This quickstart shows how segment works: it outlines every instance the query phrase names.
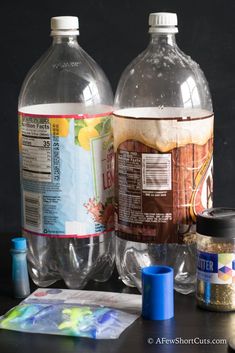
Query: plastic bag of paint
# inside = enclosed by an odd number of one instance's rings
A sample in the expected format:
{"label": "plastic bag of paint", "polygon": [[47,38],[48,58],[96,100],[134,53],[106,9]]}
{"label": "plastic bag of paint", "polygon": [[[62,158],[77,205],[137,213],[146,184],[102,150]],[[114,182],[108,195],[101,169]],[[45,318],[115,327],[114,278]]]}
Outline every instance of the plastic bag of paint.
{"label": "plastic bag of paint", "polygon": [[4,315],[0,317],[0,328],[17,331],[48,334],[63,335],[79,337],[86,337],[96,339],[117,339],[123,331],[137,319],[137,315],[127,313],[117,309],[100,306],[72,304],[57,304],[50,303],[48,304],[38,302],[36,303],[32,303],[22,302],[21,304],[13,308]]}

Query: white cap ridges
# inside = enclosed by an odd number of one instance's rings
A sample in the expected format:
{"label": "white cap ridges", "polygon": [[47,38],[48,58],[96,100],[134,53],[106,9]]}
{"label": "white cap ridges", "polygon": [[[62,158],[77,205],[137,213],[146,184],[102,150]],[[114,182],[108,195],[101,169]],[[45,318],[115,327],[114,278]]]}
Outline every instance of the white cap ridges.
{"label": "white cap ridges", "polygon": [[151,13],[149,16],[149,24],[150,28],[149,29],[149,33],[176,33],[178,32],[178,28],[176,27],[178,23],[177,18],[177,14],[175,13],[161,12],[157,13]]}
{"label": "white cap ridges", "polygon": [[52,17],[51,20],[51,35],[78,35],[79,33],[78,28],[79,30],[79,22],[78,17],[74,16],[59,16],[57,17]]}

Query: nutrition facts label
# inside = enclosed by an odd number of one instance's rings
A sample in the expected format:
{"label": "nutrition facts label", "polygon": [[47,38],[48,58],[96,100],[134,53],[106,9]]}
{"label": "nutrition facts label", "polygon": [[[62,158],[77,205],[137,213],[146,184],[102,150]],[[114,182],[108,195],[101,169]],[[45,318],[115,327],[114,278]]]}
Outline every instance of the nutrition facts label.
{"label": "nutrition facts label", "polygon": [[144,153],[142,156],[142,182],[144,190],[162,190],[164,191],[172,189],[172,179],[171,172],[172,168],[171,163],[171,154],[159,154],[155,153],[149,154]]}
{"label": "nutrition facts label", "polygon": [[119,173],[119,219],[125,222],[136,223],[142,224],[144,220],[141,210],[141,156],[136,152],[123,151],[119,151],[118,157]]}
{"label": "nutrition facts label", "polygon": [[41,120],[29,117],[22,117],[22,168],[23,178],[29,180],[34,180],[44,182],[52,182],[51,152],[51,148],[50,125],[48,119]]}
{"label": "nutrition facts label", "polygon": [[172,207],[173,202],[172,181],[172,157],[170,153],[161,154],[136,141],[127,141],[120,145],[117,152],[116,158],[118,174],[117,179],[118,190],[117,194],[118,202],[118,221],[119,233],[122,238],[137,241],[147,241],[151,242],[156,240],[160,243],[165,241],[165,232],[171,231],[172,237],[176,234],[174,230]]}
{"label": "nutrition facts label", "polygon": [[[142,154],[138,152],[118,149],[118,164],[119,170],[118,177],[119,193],[118,191],[119,205],[119,220],[127,225],[132,224],[136,225],[146,223],[146,224],[165,223],[172,220],[172,214],[167,206],[172,197],[171,186],[171,154]],[[164,212],[157,212],[158,208],[156,206],[156,198],[159,204],[161,201],[165,207]]]}

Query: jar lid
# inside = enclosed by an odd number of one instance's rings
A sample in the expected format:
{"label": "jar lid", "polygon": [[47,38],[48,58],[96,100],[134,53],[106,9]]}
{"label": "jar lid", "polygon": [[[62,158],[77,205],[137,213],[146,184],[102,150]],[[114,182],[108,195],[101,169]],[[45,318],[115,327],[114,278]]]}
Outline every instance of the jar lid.
{"label": "jar lid", "polygon": [[222,208],[212,208],[208,209],[197,215],[197,220],[196,229],[197,233],[208,236],[214,237],[235,238],[235,208],[226,208],[220,207]]}

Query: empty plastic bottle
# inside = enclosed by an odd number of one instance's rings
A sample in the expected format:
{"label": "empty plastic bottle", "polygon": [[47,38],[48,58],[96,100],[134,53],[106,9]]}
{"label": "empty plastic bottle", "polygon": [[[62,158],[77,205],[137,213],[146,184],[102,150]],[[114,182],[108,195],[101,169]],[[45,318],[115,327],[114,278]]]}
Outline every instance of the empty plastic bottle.
{"label": "empty plastic bottle", "polygon": [[110,277],[114,265],[113,242],[113,140],[111,128],[111,118],[113,98],[109,82],[99,67],[78,44],[78,17],[53,17],[51,21],[52,46],[33,67],[29,72],[23,84],[19,99],[19,138],[22,196],[22,214],[23,234],[28,240],[29,248],[28,257],[30,274],[34,282],[40,286],[48,286],[62,277],[69,288],[83,288],[88,280],[105,281]]}
{"label": "empty plastic bottle", "polygon": [[176,44],[175,35],[178,31],[176,14],[168,13],[152,13],[149,18],[150,44],[125,70],[120,79],[115,98],[114,117],[114,148],[116,156],[116,206],[117,220],[116,259],[117,267],[123,282],[130,286],[136,286],[141,290],[141,268],[155,264],[168,265],[174,268],[176,290],[185,294],[195,291],[195,248],[195,222],[197,213],[212,205],[212,164],[213,142],[213,113],[211,99],[207,82],[203,73],[197,64],[180,50]]}

